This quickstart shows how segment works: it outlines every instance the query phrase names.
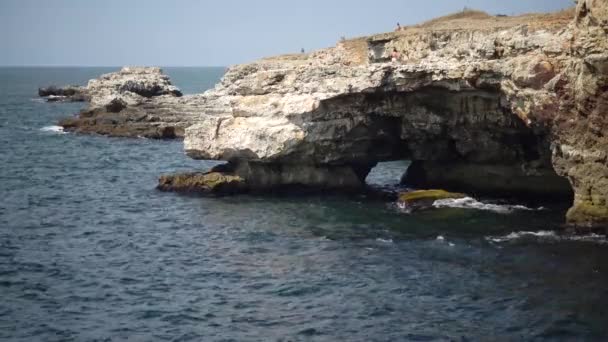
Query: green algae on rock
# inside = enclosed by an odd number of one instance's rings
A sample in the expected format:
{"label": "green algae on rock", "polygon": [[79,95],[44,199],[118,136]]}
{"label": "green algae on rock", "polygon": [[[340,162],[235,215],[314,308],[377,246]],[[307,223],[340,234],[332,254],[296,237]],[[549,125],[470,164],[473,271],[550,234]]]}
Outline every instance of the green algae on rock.
{"label": "green algae on rock", "polygon": [[[567,219],[569,223],[577,228],[585,230],[585,228],[590,228],[592,229],[600,227],[608,227],[608,214],[608,209],[604,203],[599,201],[598,205],[592,201],[585,201],[575,200],[574,206],[569,209],[567,213]],[[608,234],[608,228],[605,230]]]}
{"label": "green algae on rock", "polygon": [[157,189],[164,191],[171,191],[189,193],[199,193],[220,194],[239,193],[247,191],[247,186],[243,178],[233,175],[213,171],[205,173],[200,172],[176,174],[172,175],[164,175],[160,177]]}
{"label": "green algae on rock", "polygon": [[402,209],[411,210],[429,209],[436,200],[449,199],[458,199],[467,197],[467,195],[462,193],[454,193],[439,189],[432,189],[430,190],[418,190],[400,193],[398,199],[398,204]]}

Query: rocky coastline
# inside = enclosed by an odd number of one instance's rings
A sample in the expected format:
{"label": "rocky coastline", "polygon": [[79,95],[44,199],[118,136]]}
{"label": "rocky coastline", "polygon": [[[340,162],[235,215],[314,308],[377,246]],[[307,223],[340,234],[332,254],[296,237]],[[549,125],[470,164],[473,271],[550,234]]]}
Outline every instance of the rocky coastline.
{"label": "rocky coastline", "polygon": [[[231,67],[216,87],[200,95],[184,96],[158,68],[126,68],[93,80],[70,96],[86,99],[90,105],[77,116],[61,121],[66,130],[115,136],[141,136],[155,138],[184,138],[185,152],[192,158],[228,161],[225,165],[210,171],[160,177],[159,189],[211,193],[273,190],[295,186],[314,191],[356,191],[364,187],[367,174],[378,162],[405,159],[413,161],[402,182],[421,188],[437,188],[466,193],[570,200],[574,202],[565,219],[570,225],[582,230],[608,226],[608,87],[608,5],[607,1],[580,0],[575,9],[561,13],[515,17],[482,16],[445,18],[395,32],[342,41],[334,47],[307,54],[279,56]],[[395,62],[390,59],[395,50],[400,56]]]}
{"label": "rocky coastline", "polygon": [[191,124],[192,112],[184,112],[185,108],[197,106],[196,96],[182,98],[182,93],[178,88],[172,85],[170,79],[158,67],[124,67],[120,71],[103,75],[96,79],[90,80],[86,87],[72,86],[39,88],[38,95],[50,102],[60,101],[65,102],[88,102],[88,106],[75,116],[63,119],[59,123],[65,130],[79,133],[96,134],[118,137],[141,137],[157,139],[170,139],[183,137],[185,128]]}

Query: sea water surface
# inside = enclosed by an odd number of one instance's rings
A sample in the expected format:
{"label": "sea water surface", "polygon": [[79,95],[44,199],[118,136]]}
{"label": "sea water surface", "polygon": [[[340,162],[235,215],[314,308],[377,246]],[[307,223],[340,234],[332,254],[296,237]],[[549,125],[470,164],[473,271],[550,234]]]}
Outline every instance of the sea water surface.
{"label": "sea water surface", "polygon": [[[159,174],[207,168],[214,162],[192,161],[183,154],[181,142],[65,134],[55,125],[59,118],[76,113],[83,104],[45,103],[35,97],[38,85],[81,83],[117,68],[0,68],[0,341],[436,341],[607,340],[608,334],[608,245],[604,238],[592,235],[570,238],[557,233],[565,206],[528,207],[496,205],[480,199],[467,199],[468,203],[438,203],[436,210],[407,214],[389,203],[358,197],[323,196],[293,197],[242,196],[211,198],[178,195],[154,190]],[[222,76],[223,68],[165,68],[175,84],[189,94],[210,88]],[[368,182],[383,185],[396,183],[407,165],[406,161],[382,164],[372,172]]]}

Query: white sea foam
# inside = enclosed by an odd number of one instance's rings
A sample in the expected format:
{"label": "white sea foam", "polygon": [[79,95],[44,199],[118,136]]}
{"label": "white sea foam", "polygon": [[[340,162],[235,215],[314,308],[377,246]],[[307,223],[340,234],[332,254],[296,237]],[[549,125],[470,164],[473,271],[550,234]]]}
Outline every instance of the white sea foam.
{"label": "white sea foam", "polygon": [[441,235],[438,235],[435,240],[440,243],[446,244],[450,247],[454,247],[455,245],[454,243],[447,241],[445,237]]}
{"label": "white sea foam", "polygon": [[406,204],[404,203],[398,202],[394,204],[398,209],[404,213],[410,214],[412,211],[412,209]]}
{"label": "white sea foam", "polygon": [[608,240],[605,236],[597,234],[577,235],[559,234],[554,231],[539,231],[535,232],[531,231],[520,231],[518,232],[513,232],[504,236],[490,236],[486,237],[486,240],[491,242],[500,243],[515,241],[523,239],[536,239],[540,241],[568,241],[591,242],[601,244],[608,244]]}
{"label": "white sea foam", "polygon": [[393,240],[391,239],[387,239],[377,238],[376,241],[382,243],[389,243],[387,244],[393,243]]}
{"label": "white sea foam", "polygon": [[516,240],[526,237],[549,238],[554,238],[558,235],[553,231],[540,231],[536,232],[530,231],[522,231],[518,232],[513,232],[509,234],[504,236],[494,237],[486,237],[486,240],[499,243],[504,242]]}
{"label": "white sea foam", "polygon": [[505,214],[510,213],[516,210],[536,210],[522,205],[493,204],[480,202],[473,198],[469,197],[463,197],[465,198],[453,199],[445,199],[437,200],[433,203],[433,207],[438,208],[457,208],[472,209],[493,211],[499,213],[503,213]]}
{"label": "white sea foam", "polygon": [[41,131],[59,133],[65,133],[63,127],[59,126],[45,126],[40,129]]}
{"label": "white sea foam", "polygon": [[55,99],[63,99],[67,98],[67,96],[59,95],[50,95],[48,96],[47,97],[47,98],[52,100]]}

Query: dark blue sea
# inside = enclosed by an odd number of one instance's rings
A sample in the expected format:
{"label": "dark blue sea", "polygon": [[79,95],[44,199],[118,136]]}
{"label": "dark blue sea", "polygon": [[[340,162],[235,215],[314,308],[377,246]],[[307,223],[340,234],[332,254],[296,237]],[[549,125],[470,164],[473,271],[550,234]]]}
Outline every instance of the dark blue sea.
{"label": "dark blue sea", "polygon": [[[117,68],[0,68],[0,341],[536,341],[608,340],[608,244],[603,237],[592,235],[573,237],[558,233],[567,204],[511,206],[481,198],[465,204],[449,203],[443,208],[408,214],[390,203],[359,196],[244,196],[210,198],[178,195],[154,190],[160,174],[209,168],[215,162],[193,161],[184,155],[181,142],[65,134],[53,126],[61,118],[76,113],[83,104],[45,103],[36,98],[37,87],[52,84],[85,84],[87,80]],[[176,85],[189,94],[211,88],[225,70],[221,68],[165,68]],[[369,183],[386,186],[397,183],[408,162],[381,163],[369,177]]]}

